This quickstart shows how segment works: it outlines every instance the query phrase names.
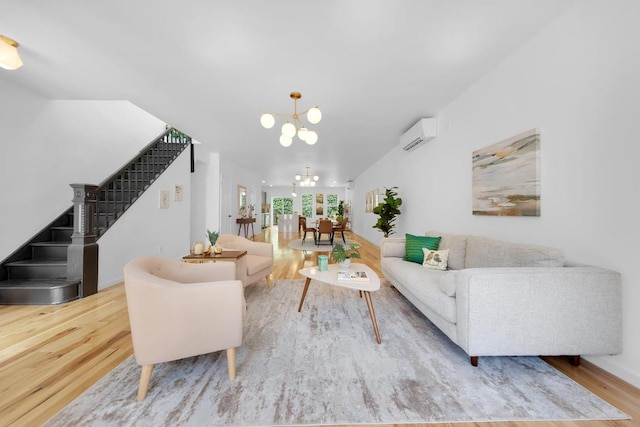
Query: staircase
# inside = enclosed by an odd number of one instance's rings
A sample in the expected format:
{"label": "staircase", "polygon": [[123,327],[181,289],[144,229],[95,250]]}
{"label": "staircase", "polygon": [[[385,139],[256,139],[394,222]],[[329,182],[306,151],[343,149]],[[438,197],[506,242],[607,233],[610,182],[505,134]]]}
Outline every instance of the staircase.
{"label": "staircase", "polygon": [[[146,147],[123,167],[93,189],[95,200],[89,204],[76,203],[66,211],[0,263],[0,305],[19,304],[59,304],[90,295],[97,291],[97,246],[95,261],[96,265],[89,265],[91,258],[76,257],[78,253],[82,254],[82,245],[96,246],[95,241],[102,236],[191,143],[191,138],[171,127]],[[83,283],[82,269],[95,270],[95,283]],[[84,215],[81,221],[74,221],[76,215]],[[69,250],[72,245],[77,246],[73,252]],[[86,224],[90,224],[89,229],[82,229]],[[76,256],[74,263],[69,256]]]}

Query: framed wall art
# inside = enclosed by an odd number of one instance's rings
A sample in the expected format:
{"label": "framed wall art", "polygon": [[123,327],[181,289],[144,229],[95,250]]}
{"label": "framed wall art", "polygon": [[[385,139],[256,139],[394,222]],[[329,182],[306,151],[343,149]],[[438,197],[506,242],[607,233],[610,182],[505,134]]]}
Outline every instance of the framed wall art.
{"label": "framed wall art", "polygon": [[540,216],[540,136],[538,131],[534,129],[505,140],[474,151],[472,159],[472,175],[473,179],[472,198],[472,209],[473,215],[507,216]]}
{"label": "framed wall art", "polygon": [[159,208],[162,209],[168,209],[169,207],[169,190],[164,189],[166,190],[160,190],[159,193]]}

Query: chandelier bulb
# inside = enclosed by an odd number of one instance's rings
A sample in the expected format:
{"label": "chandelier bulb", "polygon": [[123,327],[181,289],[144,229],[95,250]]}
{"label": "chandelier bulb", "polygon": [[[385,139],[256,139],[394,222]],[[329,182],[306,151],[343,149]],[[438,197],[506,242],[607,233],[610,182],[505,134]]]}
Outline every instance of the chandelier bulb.
{"label": "chandelier bulb", "polygon": [[314,108],[309,109],[307,113],[307,119],[310,123],[315,124],[319,123],[321,121],[322,117],[321,111],[316,107],[312,107]]}
{"label": "chandelier bulb", "polygon": [[292,143],[292,138],[282,134],[280,137],[280,144],[284,147],[289,147]]}
{"label": "chandelier bulb", "polygon": [[287,122],[282,126],[281,130],[283,135],[285,135],[290,138],[293,138],[296,134],[296,127],[291,123]]}
{"label": "chandelier bulb", "polygon": [[316,175],[313,177],[314,181],[318,181],[319,179],[319,177],[320,176]]}
{"label": "chandelier bulb", "polygon": [[301,177],[301,175],[297,174],[296,176],[295,174],[295,179],[298,181],[300,181]]}
{"label": "chandelier bulb", "polygon": [[300,140],[305,141],[308,133],[308,129],[304,127],[303,127],[298,130],[298,136]]}
{"label": "chandelier bulb", "polygon": [[309,131],[306,133],[306,137],[305,142],[309,145],[313,145],[317,142],[318,138],[318,136],[316,132],[314,131]]}
{"label": "chandelier bulb", "polygon": [[273,115],[266,113],[261,116],[260,121],[261,124],[264,128],[269,129],[273,127],[275,123],[275,119]]}

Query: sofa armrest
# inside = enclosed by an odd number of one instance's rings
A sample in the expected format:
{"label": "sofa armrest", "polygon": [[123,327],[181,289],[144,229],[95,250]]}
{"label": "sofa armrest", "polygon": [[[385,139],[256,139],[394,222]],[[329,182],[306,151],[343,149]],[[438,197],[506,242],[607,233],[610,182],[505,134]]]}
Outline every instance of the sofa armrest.
{"label": "sofa armrest", "polygon": [[382,239],[380,250],[381,257],[394,257],[405,258],[405,250],[406,238],[394,237],[390,237]]}
{"label": "sofa armrest", "polygon": [[556,355],[615,354],[621,352],[622,332],[622,320],[621,281],[619,273],[599,267],[583,266],[577,267],[474,268],[459,271],[456,280],[457,318],[457,342],[471,356],[496,355]]}

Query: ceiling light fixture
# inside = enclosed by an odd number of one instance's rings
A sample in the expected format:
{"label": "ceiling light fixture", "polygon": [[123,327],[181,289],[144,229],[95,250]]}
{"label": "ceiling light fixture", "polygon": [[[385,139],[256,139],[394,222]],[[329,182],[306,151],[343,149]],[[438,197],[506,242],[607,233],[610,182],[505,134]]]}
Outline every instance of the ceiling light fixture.
{"label": "ceiling light fixture", "polygon": [[298,196],[297,195],[296,188],[296,183],[294,182],[293,184],[292,191],[291,195],[294,197]]}
{"label": "ceiling light fixture", "polygon": [[18,54],[18,49],[19,43],[12,39],[3,35],[0,35],[0,68],[8,70],[16,70],[21,67],[23,63]]}
{"label": "ceiling light fixture", "polygon": [[308,187],[308,186],[312,187],[316,185],[316,181],[320,180],[318,175],[316,175],[310,176],[309,171],[309,166],[306,167],[306,175],[297,174],[295,177],[296,181],[301,181],[300,186],[304,187]]}
{"label": "ceiling light fixture", "polygon": [[287,117],[286,123],[282,125],[281,129],[280,144],[284,147],[288,147],[292,144],[293,138],[297,134],[299,139],[310,145],[314,145],[318,139],[317,131],[308,129],[299,118],[305,114],[308,122],[312,124],[316,124],[320,122],[322,117],[321,111],[316,106],[299,113],[297,111],[297,101],[302,95],[298,92],[293,92],[289,95],[294,101],[294,115],[274,113],[263,113],[260,119],[260,123],[264,128],[269,129],[275,125],[275,116]]}

